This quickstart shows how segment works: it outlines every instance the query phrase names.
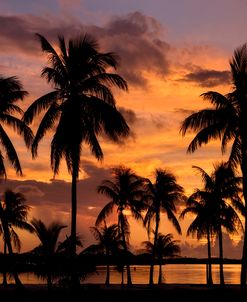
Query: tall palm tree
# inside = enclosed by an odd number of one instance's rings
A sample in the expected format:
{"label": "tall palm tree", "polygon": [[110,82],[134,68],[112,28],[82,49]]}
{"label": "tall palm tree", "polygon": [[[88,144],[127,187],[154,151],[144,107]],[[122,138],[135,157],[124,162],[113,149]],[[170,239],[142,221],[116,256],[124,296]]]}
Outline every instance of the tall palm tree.
{"label": "tall palm tree", "polygon": [[[238,215],[229,202],[231,201],[237,208],[241,202],[239,195],[241,191],[239,184],[240,184],[241,178],[237,177],[229,163],[219,163],[214,166],[214,170],[209,176],[202,168],[194,166],[194,167],[200,174],[202,178],[204,186],[203,190],[196,190],[196,192],[190,196],[188,203],[188,207],[182,214],[182,218],[186,213],[191,212],[197,214],[197,216],[190,226],[187,232],[188,234],[197,232],[197,236],[200,238],[201,236],[206,235],[208,240],[208,251],[210,248],[210,234],[217,234],[219,241],[220,278],[220,282],[223,287],[224,283],[223,260],[223,251],[222,228],[225,228],[228,233],[237,233],[238,230],[242,225]],[[211,273],[209,270],[209,276]]]}
{"label": "tall palm tree", "polygon": [[153,255],[154,249],[155,251],[156,257],[158,261],[159,266],[159,270],[158,285],[162,284],[162,269],[163,259],[169,257],[175,257],[179,255],[181,250],[177,240],[173,240],[173,235],[169,233],[169,234],[164,235],[160,233],[158,233],[156,244],[156,247],[154,247],[154,243],[150,241],[145,241],[142,243],[144,246],[147,252]]}
{"label": "tall palm tree", "polygon": [[13,167],[15,169],[16,173],[22,175],[22,170],[20,162],[17,153],[13,144],[5,129],[6,126],[14,130],[15,132],[23,137],[25,142],[28,147],[31,145],[33,137],[31,129],[17,116],[23,114],[22,109],[16,104],[18,100],[23,100],[27,93],[27,92],[23,90],[23,86],[17,77],[4,77],[0,75],[0,147],[1,145],[0,154],[0,177],[7,177],[7,173],[4,161],[5,157]]}
{"label": "tall palm tree", "polygon": [[131,277],[128,255],[128,244],[129,224],[127,218],[127,216],[124,211],[126,210],[130,210],[135,219],[139,220],[142,219],[141,212],[143,208],[143,205],[141,201],[142,194],[144,193],[143,188],[143,179],[136,175],[131,169],[124,167],[120,167],[113,169],[113,180],[104,180],[98,188],[98,192],[107,196],[111,201],[107,204],[106,204],[99,214],[96,221],[96,226],[103,222],[108,215],[112,213],[114,208],[118,209],[117,210],[118,220],[118,225],[120,229],[121,237],[126,257],[127,277],[127,284],[130,285],[132,284]]}
{"label": "tall palm tree", "polygon": [[171,221],[173,225],[179,234],[181,234],[181,229],[178,221],[175,215],[176,211],[176,203],[179,202],[184,201],[185,197],[183,188],[178,184],[175,176],[171,173],[165,170],[157,169],[155,172],[155,182],[153,183],[149,180],[147,180],[146,189],[146,193],[144,196],[144,200],[147,206],[147,212],[144,219],[144,223],[147,228],[149,235],[153,222],[155,227],[154,232],[153,247],[154,245],[152,261],[151,259],[149,284],[152,286],[153,284],[153,277],[154,263],[156,256],[156,249],[159,231],[160,222],[160,217],[161,213],[166,213],[168,220]]}
{"label": "tall palm tree", "polygon": [[[197,133],[195,137],[189,145],[188,152],[193,152],[204,144],[206,144],[211,140],[220,139],[222,144],[222,152],[226,152],[226,146],[231,142],[230,162],[235,166],[239,165],[243,176],[243,194],[245,202],[244,214],[245,220],[245,230],[247,230],[247,130],[246,123],[247,101],[247,44],[244,44],[235,50],[232,59],[230,60],[230,64],[232,79],[232,85],[233,89],[230,93],[223,95],[214,91],[209,91],[201,95],[203,98],[211,103],[212,107],[198,111],[187,117],[183,122],[181,129],[182,135],[185,135],[188,130],[192,130]],[[241,276],[241,287],[246,289],[247,255],[247,232],[245,231],[242,257]]]}
{"label": "tall palm tree", "polygon": [[48,288],[52,288],[52,270],[54,258],[55,255],[59,249],[58,240],[60,234],[63,228],[67,227],[59,222],[53,222],[48,226],[45,225],[41,220],[33,219],[32,219],[31,223],[33,227],[34,231],[34,232],[40,240],[40,244],[38,248],[38,253],[43,257],[44,257],[46,268],[47,266],[47,284]]}
{"label": "tall palm tree", "polygon": [[[16,233],[15,229],[18,228],[31,232],[33,231],[32,227],[27,220],[30,207],[24,204],[26,200],[24,195],[18,192],[16,193],[10,190],[5,190],[2,201],[0,203],[0,217],[1,227],[4,239],[4,252],[6,255],[7,251],[11,257],[13,253],[12,241],[19,252],[22,244],[21,243],[17,233]],[[17,285],[21,285],[21,282],[15,270],[14,270],[13,274],[15,281]],[[4,279],[3,281],[5,285],[7,284],[6,275],[5,273]]]}
{"label": "tall palm tree", "polygon": [[27,123],[31,123],[36,115],[45,112],[37,130],[32,146],[32,151],[33,157],[37,156],[38,145],[47,132],[56,128],[51,144],[51,166],[55,175],[59,172],[60,162],[63,157],[66,161],[67,167],[69,172],[72,176],[71,203],[71,228],[72,254],[76,255],[76,224],[77,202],[77,182],[79,175],[81,163],[81,157],[83,142],[88,145],[93,155],[99,160],[103,158],[103,153],[98,138],[99,135],[104,134],[113,141],[118,141],[120,137],[126,137],[129,133],[129,128],[120,112],[116,108],[116,101],[110,88],[115,87],[127,91],[127,84],[123,78],[115,73],[107,72],[110,70],[116,70],[118,65],[118,57],[113,53],[103,53],[99,51],[99,47],[96,41],[91,37],[87,35],[72,39],[66,42],[63,36],[59,36],[58,41],[58,51],[41,35],[37,33],[43,52],[48,56],[48,66],[44,67],[41,74],[54,89],[33,102],[25,113],[24,119]]}
{"label": "tall palm tree", "polygon": [[119,231],[119,227],[117,224],[113,224],[109,226],[105,225],[101,227],[92,227],[91,230],[94,236],[98,243],[90,246],[84,250],[84,253],[92,252],[95,253],[101,253],[103,252],[106,257],[107,267],[106,274],[106,278],[105,285],[108,286],[110,285],[110,256],[112,256],[116,255],[119,249],[122,244],[121,238],[121,234]]}

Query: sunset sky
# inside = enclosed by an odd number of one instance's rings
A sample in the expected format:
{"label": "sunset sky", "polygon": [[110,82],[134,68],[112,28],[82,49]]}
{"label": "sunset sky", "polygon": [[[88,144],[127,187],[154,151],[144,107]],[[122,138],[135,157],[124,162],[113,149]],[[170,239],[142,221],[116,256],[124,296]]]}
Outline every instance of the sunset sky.
{"label": "sunset sky", "polygon": [[[133,169],[142,176],[152,178],[155,168],[167,168],[177,176],[179,183],[185,188],[187,195],[201,185],[200,178],[193,172],[192,165],[200,166],[210,174],[214,162],[222,159],[218,142],[213,142],[191,155],[185,152],[193,134],[188,135],[184,138],[178,133],[182,120],[192,112],[209,105],[200,98],[200,94],[209,90],[214,90],[225,93],[231,90],[231,80],[229,70],[229,61],[235,48],[247,42],[247,20],[246,16],[247,2],[242,0],[107,0],[12,0],[6,1],[0,0],[0,74],[7,76],[18,75],[29,95],[21,105],[24,111],[33,100],[50,90],[44,79],[40,79],[40,71],[46,63],[46,58],[41,52],[39,43],[35,37],[35,33],[40,33],[54,44],[59,34],[69,37],[90,33],[98,40],[102,51],[114,51],[121,57],[121,65],[117,71],[128,81],[129,93],[115,91],[118,106],[130,125],[132,136],[122,144],[115,145],[102,139],[102,146],[104,153],[104,162],[97,162],[85,145],[82,160],[82,171],[78,185],[78,232],[84,240],[85,247],[94,241],[88,227],[94,225],[96,216],[107,200],[96,193],[96,188],[102,180],[110,177],[110,169],[116,165],[123,164]],[[50,167],[49,148],[51,135],[46,137],[40,145],[38,158],[34,161],[21,140],[14,134],[9,132],[20,157],[24,172],[24,177],[17,177],[12,169],[8,170],[8,182],[1,182],[1,192],[7,187],[24,193],[32,209],[30,216],[49,222],[59,220],[69,226],[62,235],[69,234],[70,214],[70,177],[64,164],[55,180]],[[182,222],[183,236],[179,238],[164,216],[161,229],[164,233],[173,232],[176,238],[182,241],[184,255],[201,255],[206,252],[200,246],[193,249],[188,246],[197,244],[195,239],[184,237],[189,220]],[[131,219],[131,247],[138,249],[141,241],[147,240],[146,233],[142,226]],[[39,243],[35,237],[21,232],[23,243],[23,251],[33,248]],[[226,242],[228,256],[240,257],[238,242]],[[35,120],[33,130],[37,125],[39,120]],[[108,222],[114,221],[114,215]]]}

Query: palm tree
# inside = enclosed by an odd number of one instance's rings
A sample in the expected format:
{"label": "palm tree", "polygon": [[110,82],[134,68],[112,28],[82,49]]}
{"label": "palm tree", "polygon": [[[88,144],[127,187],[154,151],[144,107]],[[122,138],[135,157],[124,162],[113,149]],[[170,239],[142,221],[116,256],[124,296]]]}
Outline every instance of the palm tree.
{"label": "palm tree", "polygon": [[118,220],[118,225],[120,230],[123,247],[126,256],[127,278],[127,283],[129,286],[132,284],[131,277],[129,262],[128,257],[128,246],[129,224],[127,218],[127,216],[124,211],[130,210],[135,219],[139,220],[142,219],[141,212],[143,208],[143,205],[141,201],[141,197],[143,193],[143,179],[136,175],[131,169],[124,167],[120,167],[113,169],[113,180],[104,180],[98,188],[98,192],[105,195],[110,198],[110,202],[106,204],[99,214],[96,221],[96,226],[103,222],[108,215],[112,213],[114,208],[118,209],[117,210]]}
{"label": "palm tree", "polygon": [[63,228],[67,227],[59,222],[53,222],[48,226],[45,225],[41,220],[33,219],[32,219],[31,223],[33,227],[34,231],[35,235],[36,234],[40,241],[40,246],[39,244],[38,250],[36,247],[36,252],[38,251],[39,255],[43,257],[44,257],[45,264],[47,268],[46,270],[47,278],[47,285],[49,289],[52,287],[52,269],[53,265],[54,257],[57,252],[57,251],[61,250],[61,246],[59,249],[58,240],[59,236]]}
{"label": "palm tree", "polygon": [[211,225],[211,217],[210,204],[207,203],[207,193],[201,190],[197,189],[188,199],[186,204],[186,208],[182,212],[180,216],[183,219],[186,215],[190,213],[197,216],[190,225],[187,231],[187,236],[193,235],[192,236],[196,235],[198,240],[202,239],[202,238],[206,237],[207,241],[208,262],[206,267],[207,271],[206,275],[207,277],[207,283],[209,286],[213,285],[212,272],[211,249],[211,238],[212,234]]}
{"label": "palm tree", "polygon": [[153,246],[154,246],[153,252],[153,256],[151,261],[150,270],[150,274],[149,283],[151,287],[153,284],[153,277],[154,263],[156,256],[156,249],[158,237],[160,222],[160,217],[161,213],[166,213],[168,220],[170,220],[175,228],[180,235],[181,233],[181,229],[178,221],[175,215],[176,211],[175,203],[183,201],[185,199],[184,192],[183,188],[179,185],[177,183],[176,177],[171,173],[165,170],[157,169],[155,172],[155,183],[153,183],[149,180],[147,180],[146,189],[146,193],[144,196],[144,200],[147,206],[147,212],[144,219],[144,224],[147,228],[149,235],[153,222],[155,225]]}
{"label": "palm tree", "polygon": [[[190,115],[183,121],[181,129],[182,135],[185,135],[188,130],[192,130],[197,133],[195,137],[189,145],[188,152],[193,152],[204,144],[207,144],[210,140],[221,139],[222,152],[225,153],[227,144],[232,143],[229,161],[235,166],[239,165],[243,176],[243,194],[245,202],[244,213],[245,221],[245,225],[244,229],[247,230],[247,130],[246,123],[247,101],[247,44],[244,44],[235,50],[232,59],[230,60],[230,64],[232,79],[232,85],[233,89],[230,93],[223,95],[217,92],[211,91],[202,94],[202,97],[210,102],[212,106],[211,108],[204,109]],[[242,257],[241,276],[241,287],[246,289],[247,255],[247,232],[245,231]]]}
{"label": "palm tree", "polygon": [[129,133],[129,128],[120,112],[116,108],[116,101],[112,92],[111,87],[116,87],[126,91],[127,89],[127,84],[123,78],[116,74],[108,72],[109,69],[116,70],[118,65],[118,57],[113,53],[103,53],[99,52],[99,47],[96,41],[91,37],[87,35],[72,39],[66,42],[63,36],[58,37],[59,45],[58,51],[42,36],[37,34],[43,51],[48,57],[48,61],[49,65],[43,68],[41,75],[52,85],[53,91],[49,92],[33,102],[25,113],[24,119],[27,123],[31,123],[36,115],[40,114],[43,110],[44,114],[37,130],[32,146],[32,155],[36,158],[39,143],[48,131],[56,128],[51,144],[51,166],[54,174],[58,174],[61,160],[63,157],[66,161],[67,167],[69,172],[72,176],[71,203],[71,228],[72,254],[76,255],[76,224],[77,202],[77,182],[79,175],[81,163],[81,157],[83,142],[88,145],[93,155],[99,160],[103,158],[103,153],[98,138],[99,135],[104,134],[113,141],[117,141],[122,137],[126,137]]}
{"label": "palm tree", "polygon": [[[220,279],[220,284],[224,286],[223,257],[223,251],[222,228],[225,228],[228,233],[237,233],[237,231],[242,225],[239,217],[229,202],[230,200],[237,208],[241,202],[239,195],[241,191],[239,185],[241,178],[237,177],[229,163],[221,163],[214,166],[214,170],[211,175],[208,175],[202,168],[194,166],[194,167],[201,175],[204,185],[203,190],[198,190],[193,194],[191,195],[187,204],[188,208],[182,213],[182,218],[186,213],[191,212],[198,215],[197,216],[188,229],[187,234],[192,234],[197,232],[198,239],[199,238],[206,235],[208,242],[208,251],[210,248],[210,235],[214,234],[218,235],[219,243]],[[211,278],[211,268],[209,265],[209,278]]]}
{"label": "palm tree", "polygon": [[[3,197],[2,202],[0,202],[0,215],[1,229],[3,234],[4,242],[4,254],[8,253],[12,258],[13,255],[12,241],[19,252],[21,248],[21,243],[17,233],[16,234],[15,228],[18,228],[32,232],[33,230],[31,226],[27,221],[28,216],[28,212],[31,208],[25,204],[26,199],[25,199],[24,195],[18,192],[16,193],[10,190],[5,190]],[[14,278],[17,285],[21,285],[21,282],[15,270],[14,269],[13,274]],[[3,285],[7,285],[6,273],[4,273]]]}
{"label": "palm tree", "polygon": [[1,146],[0,155],[0,177],[7,177],[6,167],[5,166],[4,159],[7,158],[8,162],[12,165],[16,172],[18,174],[22,175],[22,170],[20,162],[16,151],[14,145],[13,145],[9,136],[4,128],[5,126],[9,127],[23,137],[25,142],[28,147],[31,145],[33,137],[32,132],[25,122],[24,122],[16,116],[24,114],[22,110],[16,103],[18,100],[22,100],[28,94],[23,89],[21,82],[19,81],[17,77],[8,77],[6,78],[0,75],[0,142]]}
{"label": "palm tree", "polygon": [[146,250],[149,254],[153,255],[155,249],[155,253],[158,261],[159,266],[159,270],[158,285],[162,284],[162,269],[163,259],[169,257],[174,257],[178,256],[180,252],[180,248],[178,244],[179,241],[175,240],[173,240],[173,235],[169,233],[169,234],[164,235],[160,233],[158,233],[156,244],[156,247],[154,247],[154,243],[150,241],[144,241],[143,244]]}
{"label": "palm tree", "polygon": [[105,285],[108,286],[110,285],[110,257],[116,255],[119,249],[122,244],[121,239],[121,234],[119,231],[119,227],[117,224],[113,224],[109,226],[105,224],[104,226],[97,228],[99,227],[92,227],[91,230],[95,238],[98,242],[98,244],[94,244],[85,249],[84,253],[92,252],[90,253],[99,253],[103,252],[106,257],[107,266],[106,277]]}

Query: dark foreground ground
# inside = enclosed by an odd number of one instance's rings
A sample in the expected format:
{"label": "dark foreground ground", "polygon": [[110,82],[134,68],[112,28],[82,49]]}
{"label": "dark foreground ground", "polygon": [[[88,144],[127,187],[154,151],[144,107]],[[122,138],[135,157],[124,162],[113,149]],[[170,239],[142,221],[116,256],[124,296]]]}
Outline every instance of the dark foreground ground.
{"label": "dark foreground ground", "polygon": [[121,286],[115,285],[108,288],[102,285],[83,285],[80,289],[74,290],[55,288],[49,291],[42,285],[28,285],[23,289],[16,289],[13,285],[6,288],[0,287],[0,301],[17,301],[48,302],[52,301],[60,302],[64,301],[71,302],[77,301],[96,302],[102,302],[106,301],[111,302],[140,302],[154,302],[158,301],[187,302],[207,302],[219,301],[230,302],[238,302],[247,301],[247,290],[240,290],[239,286],[227,286],[223,289],[217,286],[209,288],[203,285],[164,285],[151,288],[141,285],[135,285],[131,288],[122,288]]}

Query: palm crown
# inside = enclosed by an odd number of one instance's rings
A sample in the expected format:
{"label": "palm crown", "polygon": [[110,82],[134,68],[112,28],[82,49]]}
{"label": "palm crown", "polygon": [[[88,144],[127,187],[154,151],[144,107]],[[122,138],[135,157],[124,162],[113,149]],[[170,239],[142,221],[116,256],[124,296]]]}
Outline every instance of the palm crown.
{"label": "palm crown", "polygon": [[7,177],[7,174],[4,162],[4,152],[7,158],[18,174],[22,174],[22,170],[20,162],[17,153],[13,144],[12,143],[10,138],[4,128],[6,126],[11,128],[24,138],[25,143],[28,147],[32,144],[33,135],[31,129],[16,115],[22,115],[23,113],[22,109],[15,103],[19,100],[22,100],[27,94],[27,92],[23,90],[22,84],[20,82],[16,77],[11,77],[5,78],[0,75],[0,142],[1,146],[0,155],[0,175]]}
{"label": "palm crown", "polygon": [[119,137],[128,135],[129,129],[122,115],[116,110],[114,97],[110,87],[114,86],[127,91],[127,85],[122,77],[114,73],[107,72],[109,68],[116,69],[118,65],[118,61],[117,56],[113,53],[100,53],[98,50],[98,44],[90,36],[86,35],[77,39],[70,39],[67,46],[64,37],[59,37],[59,54],[44,37],[38,34],[41,43],[42,49],[48,56],[49,66],[44,67],[42,71],[42,75],[53,86],[54,90],[34,101],[25,113],[24,118],[26,122],[31,123],[35,115],[45,110],[45,114],[38,128],[32,147],[33,156],[37,155],[38,144],[48,130],[51,130],[54,124],[57,123],[57,127],[52,140],[51,149],[51,161],[53,172],[58,173],[61,158],[65,157],[69,172],[75,171],[78,177],[80,162],[80,157],[82,149],[82,141],[89,145],[93,154],[99,159],[103,158],[103,153],[98,140],[97,135],[104,133],[115,142]]}

